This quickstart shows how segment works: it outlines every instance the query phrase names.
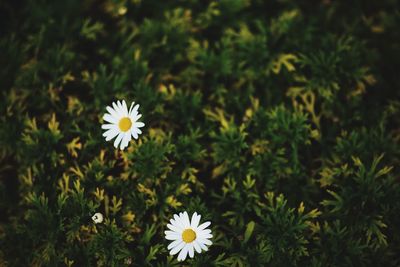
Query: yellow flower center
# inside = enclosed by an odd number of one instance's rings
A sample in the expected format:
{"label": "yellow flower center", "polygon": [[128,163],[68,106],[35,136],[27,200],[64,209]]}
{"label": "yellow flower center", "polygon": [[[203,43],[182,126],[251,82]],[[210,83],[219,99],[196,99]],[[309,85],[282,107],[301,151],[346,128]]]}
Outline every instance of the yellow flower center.
{"label": "yellow flower center", "polygon": [[125,117],[123,118],[119,121],[119,126],[120,130],[124,132],[128,131],[131,128],[132,124],[132,123],[130,119],[131,118]]}
{"label": "yellow flower center", "polygon": [[182,234],[182,238],[185,243],[189,243],[193,242],[196,238],[196,232],[191,229],[188,229],[184,230]]}

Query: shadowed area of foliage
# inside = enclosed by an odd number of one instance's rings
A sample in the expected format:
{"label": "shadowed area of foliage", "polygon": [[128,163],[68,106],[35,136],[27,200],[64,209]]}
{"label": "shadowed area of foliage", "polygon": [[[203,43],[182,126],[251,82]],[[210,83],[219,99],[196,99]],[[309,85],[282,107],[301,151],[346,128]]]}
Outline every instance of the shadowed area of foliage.
{"label": "shadowed area of foliage", "polygon": [[[41,0],[33,1],[18,0],[0,2],[0,266],[311,266],[315,267],[368,266],[400,266],[400,157],[400,4],[393,0],[374,1],[288,0],[273,1],[251,0],[188,1],[130,0]],[[171,215],[185,210],[202,214],[202,220],[212,221],[213,244],[208,251],[180,263],[168,253],[164,232]],[[101,126],[106,106],[119,99],[139,103],[145,126],[138,140],[132,140],[128,148],[121,152],[103,139]],[[100,211],[106,220],[101,224],[94,224],[90,216]]]}

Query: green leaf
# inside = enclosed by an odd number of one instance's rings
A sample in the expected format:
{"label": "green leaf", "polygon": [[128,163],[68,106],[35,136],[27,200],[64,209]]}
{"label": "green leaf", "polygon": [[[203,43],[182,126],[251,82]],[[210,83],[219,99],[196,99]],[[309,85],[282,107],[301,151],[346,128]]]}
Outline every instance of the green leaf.
{"label": "green leaf", "polygon": [[255,223],[256,222],[252,221],[247,224],[244,236],[244,241],[242,242],[247,243],[251,236],[254,230],[255,224]]}

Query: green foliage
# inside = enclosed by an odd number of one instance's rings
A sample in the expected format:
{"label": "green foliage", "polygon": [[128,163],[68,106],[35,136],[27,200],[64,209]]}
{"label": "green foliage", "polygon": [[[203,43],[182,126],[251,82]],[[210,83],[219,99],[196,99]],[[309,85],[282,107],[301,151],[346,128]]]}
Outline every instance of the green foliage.
{"label": "green foliage", "polygon": [[[184,266],[400,266],[400,188],[399,179],[400,101],[398,71],[400,67],[399,4],[393,0],[371,1],[293,1],[230,0],[216,1],[163,1],[147,0],[55,1],[7,1],[0,4],[0,64],[0,266],[182,266],[168,251],[164,233],[171,215],[185,210],[201,214],[203,220],[212,221],[213,244],[208,251],[186,260]],[[119,151],[103,139],[101,126],[105,107],[118,99],[139,103],[145,125],[138,140],[133,140],[125,151]],[[104,222],[95,225],[91,218],[96,211],[104,214]]]}

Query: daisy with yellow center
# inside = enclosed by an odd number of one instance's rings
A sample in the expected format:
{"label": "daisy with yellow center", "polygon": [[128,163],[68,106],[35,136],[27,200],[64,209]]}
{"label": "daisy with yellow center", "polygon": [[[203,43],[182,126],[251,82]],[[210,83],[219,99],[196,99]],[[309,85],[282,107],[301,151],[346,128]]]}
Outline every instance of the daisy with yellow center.
{"label": "daisy with yellow center", "polygon": [[143,132],[139,129],[145,125],[143,122],[138,122],[138,120],[142,115],[138,113],[139,104],[134,105],[133,101],[128,111],[128,109],[125,100],[121,101],[113,102],[112,105],[114,107],[107,106],[106,108],[108,112],[103,117],[104,121],[108,122],[110,124],[103,124],[101,128],[106,130],[103,134],[107,142],[108,141],[116,137],[114,144],[115,149],[119,144],[122,151],[126,146],[127,147],[132,137],[137,140],[139,134]]}
{"label": "daisy with yellow center", "polygon": [[167,226],[170,230],[165,231],[165,238],[172,241],[168,247],[171,255],[178,254],[178,261],[184,261],[189,253],[190,258],[194,258],[194,250],[198,253],[202,253],[202,250],[206,251],[208,250],[208,246],[212,245],[212,241],[208,239],[212,238],[211,230],[206,228],[212,223],[208,222],[199,225],[200,219],[202,217],[195,212],[192,216],[191,221],[190,220],[187,212],[185,212],[178,214],[180,215],[175,214],[173,219],[170,220],[170,224],[167,224]]}

